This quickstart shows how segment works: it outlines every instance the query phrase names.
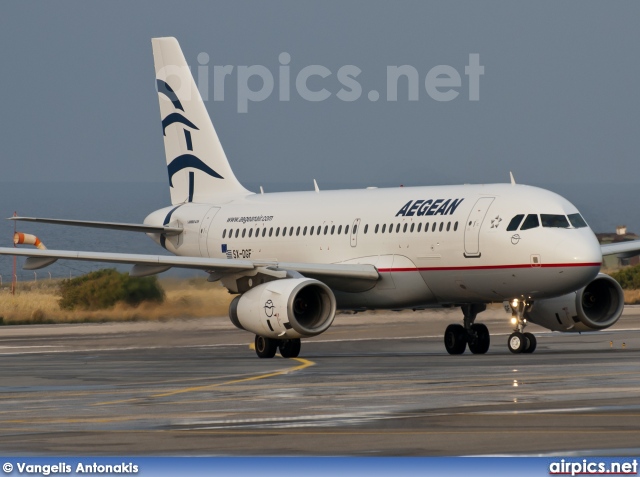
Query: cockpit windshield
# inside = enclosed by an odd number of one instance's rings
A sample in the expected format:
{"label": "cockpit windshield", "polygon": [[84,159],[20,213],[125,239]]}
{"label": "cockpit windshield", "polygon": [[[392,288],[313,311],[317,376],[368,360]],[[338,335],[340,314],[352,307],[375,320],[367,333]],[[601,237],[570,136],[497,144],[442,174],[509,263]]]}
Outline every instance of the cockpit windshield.
{"label": "cockpit windshield", "polygon": [[544,214],[540,215],[543,228],[544,227],[553,228],[569,228],[569,222],[566,216],[562,215]]}
{"label": "cockpit windshield", "polygon": [[509,231],[513,231],[517,230],[524,217],[524,214],[519,214],[515,216],[514,216],[512,220],[510,222],[506,230]]}
{"label": "cockpit windshield", "polygon": [[567,216],[559,214],[528,214],[525,219],[525,214],[518,214],[513,217],[506,228],[507,231],[524,230],[532,229],[540,226],[548,228],[578,228],[589,227],[579,213],[574,213]]}
{"label": "cockpit windshield", "polygon": [[574,213],[576,214],[569,214],[568,217],[569,221],[570,221],[572,226],[576,228],[580,228],[587,227],[587,224],[579,213]]}
{"label": "cockpit windshield", "polygon": [[526,230],[538,227],[539,225],[538,215],[536,214],[529,214],[524,221],[524,222],[521,227],[520,230]]}

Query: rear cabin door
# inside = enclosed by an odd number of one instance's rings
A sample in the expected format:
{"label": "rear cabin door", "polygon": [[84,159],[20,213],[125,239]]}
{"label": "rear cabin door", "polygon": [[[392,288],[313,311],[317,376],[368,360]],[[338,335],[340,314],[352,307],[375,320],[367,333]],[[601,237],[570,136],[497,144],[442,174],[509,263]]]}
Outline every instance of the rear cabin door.
{"label": "rear cabin door", "polygon": [[[200,223],[199,243],[200,253],[202,257],[210,257],[209,252],[207,246],[207,240],[212,221],[214,217],[220,209],[219,207],[211,207],[206,213]],[[212,234],[214,233],[212,230]]]}
{"label": "rear cabin door", "polygon": [[351,236],[350,241],[351,247],[356,247],[357,245],[357,236],[359,231],[361,219],[360,220],[359,218],[354,220],[351,230]]}

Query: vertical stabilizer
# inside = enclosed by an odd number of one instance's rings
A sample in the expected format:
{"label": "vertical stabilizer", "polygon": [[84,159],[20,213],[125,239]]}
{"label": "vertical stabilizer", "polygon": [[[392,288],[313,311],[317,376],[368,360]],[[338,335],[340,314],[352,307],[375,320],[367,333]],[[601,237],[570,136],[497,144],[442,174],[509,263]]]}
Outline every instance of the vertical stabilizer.
{"label": "vertical stabilizer", "polygon": [[156,76],[156,83],[159,99],[172,204],[190,202],[209,203],[218,201],[226,196],[233,196],[250,193],[239,182],[233,173],[177,40],[172,37],[152,39],[153,52]]}

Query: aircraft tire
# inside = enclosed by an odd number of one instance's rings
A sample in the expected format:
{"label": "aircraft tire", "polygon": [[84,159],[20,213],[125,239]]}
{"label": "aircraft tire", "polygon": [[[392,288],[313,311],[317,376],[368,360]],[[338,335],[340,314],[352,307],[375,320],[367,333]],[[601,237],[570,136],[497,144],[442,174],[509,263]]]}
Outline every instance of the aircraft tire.
{"label": "aircraft tire", "polygon": [[466,348],[467,342],[467,335],[463,326],[458,324],[451,324],[446,329],[444,336],[444,342],[447,352],[452,355],[463,354]]}
{"label": "aircraft tire", "polygon": [[515,354],[522,353],[526,349],[527,343],[527,339],[524,334],[516,331],[509,336],[508,343],[508,347],[511,352]]}
{"label": "aircraft tire", "polygon": [[280,340],[278,346],[280,353],[283,358],[295,358],[299,355],[301,348],[301,339],[289,339],[287,340]]}
{"label": "aircraft tire", "polygon": [[256,353],[259,358],[274,358],[275,354],[278,347],[278,340],[277,340],[256,335],[254,343]]}
{"label": "aircraft tire", "polygon": [[527,345],[523,352],[529,354],[534,352],[536,348],[537,344],[537,340],[535,336],[531,333],[527,332],[523,334],[525,335],[524,336],[527,340]]}
{"label": "aircraft tire", "polygon": [[484,354],[488,351],[490,344],[490,334],[488,328],[484,324],[479,323],[479,324],[472,324],[472,330],[475,334],[474,338],[469,337],[468,342],[468,346],[470,351],[474,354]]}

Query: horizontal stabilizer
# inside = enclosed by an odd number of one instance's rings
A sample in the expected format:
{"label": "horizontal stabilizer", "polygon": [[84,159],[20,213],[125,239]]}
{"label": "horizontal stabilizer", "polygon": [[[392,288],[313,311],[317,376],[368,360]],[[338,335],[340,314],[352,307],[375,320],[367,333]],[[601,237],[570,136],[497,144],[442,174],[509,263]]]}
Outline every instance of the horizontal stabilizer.
{"label": "horizontal stabilizer", "polygon": [[178,235],[182,232],[182,228],[162,226],[156,226],[141,224],[89,221],[45,218],[23,217],[11,217],[7,219],[12,220],[62,225],[109,229],[115,230],[130,231],[148,233],[160,233],[169,236]]}
{"label": "horizontal stabilizer", "polygon": [[23,266],[23,270],[37,270],[48,266],[56,262],[58,258],[38,257],[28,257],[25,262]]}

